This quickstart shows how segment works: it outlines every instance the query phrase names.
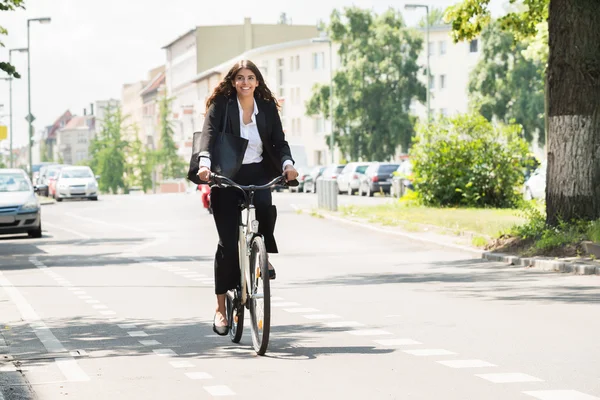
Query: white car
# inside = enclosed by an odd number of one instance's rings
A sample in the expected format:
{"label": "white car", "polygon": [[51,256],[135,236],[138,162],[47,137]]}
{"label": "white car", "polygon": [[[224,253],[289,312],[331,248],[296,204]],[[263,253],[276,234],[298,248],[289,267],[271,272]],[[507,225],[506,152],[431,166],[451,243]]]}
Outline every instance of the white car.
{"label": "white car", "polygon": [[59,202],[66,198],[86,198],[92,200],[98,200],[98,183],[90,167],[84,166],[69,166],[61,169],[56,182],[56,192],[55,196],[57,201]]}
{"label": "white car", "polygon": [[26,233],[33,238],[40,238],[42,235],[41,212],[40,204],[34,192],[37,188],[34,189],[25,171],[18,169],[0,169],[0,234],[5,234]]}
{"label": "white car", "polygon": [[546,177],[546,171],[547,167],[546,163],[542,163],[527,180],[525,183],[524,192],[524,196],[525,200],[540,199],[545,199]]}

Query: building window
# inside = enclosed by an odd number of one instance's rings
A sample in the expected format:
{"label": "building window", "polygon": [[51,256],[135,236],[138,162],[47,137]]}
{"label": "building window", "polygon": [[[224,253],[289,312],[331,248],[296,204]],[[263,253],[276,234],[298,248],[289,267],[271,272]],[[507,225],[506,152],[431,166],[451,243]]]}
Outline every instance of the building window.
{"label": "building window", "polygon": [[281,87],[284,83],[284,60],[285,59],[281,58],[277,60],[277,83],[278,87]]}
{"label": "building window", "polygon": [[439,76],[439,88],[441,89],[445,89],[446,87],[446,74],[445,76],[444,74]]}
{"label": "building window", "polygon": [[302,119],[298,118],[296,120],[296,126],[298,135],[301,135],[302,134],[301,125],[301,120]]}
{"label": "building window", "polygon": [[322,117],[317,117],[314,119],[315,127],[315,133],[322,133],[325,131],[325,127],[324,118]]}
{"label": "building window", "polygon": [[295,70],[298,71],[300,70],[300,57],[301,56],[297,55],[295,57]]}
{"label": "building window", "polygon": [[300,92],[300,87],[296,87],[295,90],[294,100],[294,104],[299,105],[301,103]]}
{"label": "building window", "polygon": [[428,42],[428,52],[429,56],[433,56],[434,54],[434,43],[432,42]]}
{"label": "building window", "polygon": [[323,165],[325,162],[324,151],[320,150],[314,151],[315,165]]}
{"label": "building window", "polygon": [[316,52],[318,53],[313,53],[313,69],[316,70],[320,69],[324,69],[324,52]]}
{"label": "building window", "polygon": [[447,50],[446,45],[446,41],[440,41],[439,44],[439,54],[441,55],[445,55]]}
{"label": "building window", "polygon": [[77,136],[77,143],[87,143],[87,137],[86,133],[80,132]]}
{"label": "building window", "polygon": [[472,39],[469,45],[469,51],[470,53],[474,53],[478,52],[478,39]]}
{"label": "building window", "polygon": [[429,78],[429,89],[431,90],[435,89],[435,77],[434,75],[430,75]]}

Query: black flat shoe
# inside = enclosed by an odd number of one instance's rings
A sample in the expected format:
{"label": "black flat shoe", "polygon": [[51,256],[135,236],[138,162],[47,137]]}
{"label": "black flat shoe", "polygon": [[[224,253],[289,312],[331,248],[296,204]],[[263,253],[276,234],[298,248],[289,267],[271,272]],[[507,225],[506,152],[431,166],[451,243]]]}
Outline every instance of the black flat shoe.
{"label": "black flat shoe", "polygon": [[276,278],[276,273],[274,268],[269,262],[269,269],[268,267],[269,275],[269,279],[271,280],[275,280]]}
{"label": "black flat shoe", "polygon": [[222,326],[216,326],[215,322],[214,321],[216,319],[216,315],[215,313],[215,318],[213,318],[213,330],[215,333],[221,336],[225,336],[227,335],[229,331],[229,327],[228,325]]}

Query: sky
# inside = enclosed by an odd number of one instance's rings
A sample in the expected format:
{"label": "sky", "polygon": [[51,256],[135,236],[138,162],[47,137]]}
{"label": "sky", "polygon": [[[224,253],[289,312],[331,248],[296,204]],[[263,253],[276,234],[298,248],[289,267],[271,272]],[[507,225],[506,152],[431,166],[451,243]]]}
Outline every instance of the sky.
{"label": "sky", "polygon": [[[25,0],[26,10],[0,12],[0,25],[8,30],[8,35],[0,37],[6,47],[0,49],[0,61],[8,61],[8,49],[27,47],[27,19],[49,17],[53,20],[48,24],[30,23],[31,109],[35,117],[34,128],[38,131],[51,124],[66,110],[79,116],[92,102],[113,98],[120,99],[122,85],[146,79],[149,70],[165,63],[165,51],[161,48],[182,34],[199,25],[243,24],[244,17],[250,17],[254,23],[277,23],[282,11],[296,24],[316,24],[318,20],[327,21],[332,10],[354,5],[380,12],[392,7],[402,10],[408,25],[414,25],[424,14],[423,10],[403,11],[404,4],[410,2],[443,8],[460,0],[428,0],[424,2],[414,0],[318,0],[319,7],[307,7],[307,1],[255,0],[229,0],[225,2],[202,0]],[[27,53],[12,52],[12,62],[23,78],[13,81],[13,147],[26,145],[27,125]],[[9,83],[0,79],[0,124],[9,125]],[[1,148],[8,148],[8,140],[0,143]],[[501,0],[493,0],[497,11]]]}

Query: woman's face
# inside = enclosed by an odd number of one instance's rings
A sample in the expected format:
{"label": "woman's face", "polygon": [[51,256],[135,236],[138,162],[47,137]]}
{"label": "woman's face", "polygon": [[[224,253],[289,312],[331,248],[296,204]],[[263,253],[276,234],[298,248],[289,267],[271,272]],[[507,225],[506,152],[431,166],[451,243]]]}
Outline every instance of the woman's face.
{"label": "woman's face", "polygon": [[234,86],[239,97],[253,96],[255,88],[258,86],[258,81],[256,76],[251,70],[246,68],[242,68],[235,76],[233,82]]}

